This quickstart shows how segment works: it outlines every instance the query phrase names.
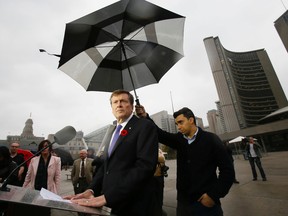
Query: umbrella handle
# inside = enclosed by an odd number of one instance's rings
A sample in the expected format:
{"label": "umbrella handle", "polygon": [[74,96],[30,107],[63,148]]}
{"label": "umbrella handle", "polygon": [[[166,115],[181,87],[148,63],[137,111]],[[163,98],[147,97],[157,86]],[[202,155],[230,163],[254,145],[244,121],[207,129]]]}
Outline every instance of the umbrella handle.
{"label": "umbrella handle", "polygon": [[135,100],[136,104],[136,105],[140,105],[140,102],[138,98]]}

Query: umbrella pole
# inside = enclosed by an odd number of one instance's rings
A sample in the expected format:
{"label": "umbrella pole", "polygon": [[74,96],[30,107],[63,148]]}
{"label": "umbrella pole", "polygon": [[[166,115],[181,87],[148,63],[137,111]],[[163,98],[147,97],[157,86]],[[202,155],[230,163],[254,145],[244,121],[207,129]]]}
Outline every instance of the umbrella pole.
{"label": "umbrella pole", "polygon": [[131,73],[127,58],[126,53],[123,42],[122,40],[120,41],[122,50],[125,58],[125,60],[129,74],[132,84],[133,89],[135,96],[136,100],[135,98],[136,105],[140,105],[140,103],[137,95],[136,92],[134,84]]}

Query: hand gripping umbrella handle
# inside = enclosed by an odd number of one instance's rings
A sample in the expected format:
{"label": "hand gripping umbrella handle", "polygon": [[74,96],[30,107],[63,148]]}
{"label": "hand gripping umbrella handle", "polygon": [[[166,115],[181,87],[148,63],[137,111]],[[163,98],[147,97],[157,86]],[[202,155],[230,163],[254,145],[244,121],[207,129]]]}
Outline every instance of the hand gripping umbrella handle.
{"label": "hand gripping umbrella handle", "polygon": [[136,105],[140,105],[140,102],[138,98],[135,100],[136,104]]}

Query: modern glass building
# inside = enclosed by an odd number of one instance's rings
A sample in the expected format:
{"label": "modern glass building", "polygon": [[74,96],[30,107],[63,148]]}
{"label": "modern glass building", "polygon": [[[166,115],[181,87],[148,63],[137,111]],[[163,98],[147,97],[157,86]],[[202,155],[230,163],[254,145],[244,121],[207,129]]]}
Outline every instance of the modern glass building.
{"label": "modern glass building", "polygon": [[288,9],[284,14],[279,17],[274,23],[274,25],[283,43],[285,47],[287,52],[288,52]]}
{"label": "modern glass building", "polygon": [[204,39],[205,48],[207,53],[219,98],[219,102],[218,107],[220,118],[224,120],[224,124],[223,126],[224,132],[230,132],[258,125],[260,119],[279,109],[288,105],[287,99],[269,58],[265,50],[263,49],[245,52],[233,52],[228,50],[223,47],[218,37],[209,37]]}

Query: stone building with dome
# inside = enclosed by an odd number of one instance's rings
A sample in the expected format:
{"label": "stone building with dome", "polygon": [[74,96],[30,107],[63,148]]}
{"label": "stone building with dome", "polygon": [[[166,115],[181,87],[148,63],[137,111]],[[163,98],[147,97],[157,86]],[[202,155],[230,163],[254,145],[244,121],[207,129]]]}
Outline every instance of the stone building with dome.
{"label": "stone building with dome", "polygon": [[[20,144],[20,148],[22,149],[29,150],[34,153],[37,152],[39,143],[44,140],[47,139],[51,141],[52,142],[54,142],[54,134],[49,134],[47,138],[35,136],[33,132],[33,120],[30,118],[28,118],[25,123],[25,125],[21,134],[22,135],[9,135],[7,136],[7,140],[0,140],[0,146],[7,146],[9,149],[9,145],[13,142],[16,142]],[[64,145],[58,145],[57,143],[53,144],[53,148],[55,153],[62,158],[61,159],[63,165],[68,163],[71,165],[74,159],[78,158],[79,156],[79,152],[81,149],[85,149],[89,148],[85,141],[84,137],[84,133],[82,131],[78,131],[74,139],[73,139]],[[91,145],[91,141],[89,144]]]}
{"label": "stone building with dome", "polygon": [[28,118],[25,123],[25,125],[21,134],[22,135],[8,135],[7,138],[7,143],[8,145],[13,142],[19,142],[22,149],[26,149],[32,151],[37,151],[38,145],[41,141],[45,139],[45,137],[39,137],[34,135],[33,132],[33,120],[30,118]]}

